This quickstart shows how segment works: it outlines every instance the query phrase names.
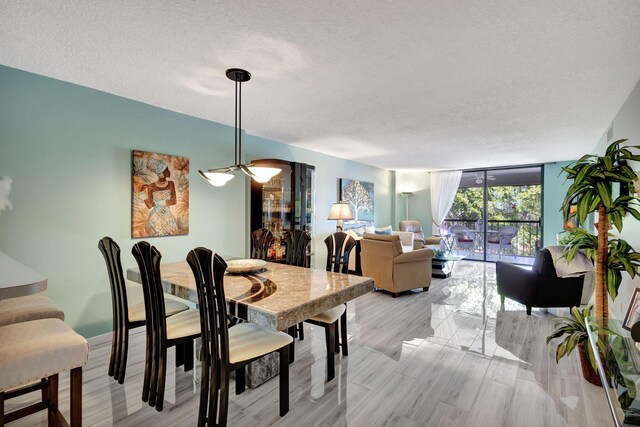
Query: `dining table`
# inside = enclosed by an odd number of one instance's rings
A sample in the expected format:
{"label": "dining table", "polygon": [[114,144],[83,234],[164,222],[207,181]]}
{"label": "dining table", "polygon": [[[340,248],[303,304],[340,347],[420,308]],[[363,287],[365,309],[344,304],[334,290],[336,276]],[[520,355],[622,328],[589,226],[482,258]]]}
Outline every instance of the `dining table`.
{"label": "dining table", "polygon": [[43,276],[4,253],[0,252],[0,299],[12,298],[30,295],[36,293],[46,290],[47,286],[47,279]]}
{"label": "dining table", "polygon": [[[241,274],[231,274],[227,272],[224,277],[225,297],[231,314],[275,331],[285,331],[303,321],[332,308],[373,291],[374,283],[372,278],[301,267],[291,266],[281,263],[267,262],[264,268],[256,272]],[[164,263],[160,265],[162,284],[165,292],[197,304],[198,299],[194,276],[186,261]],[[278,374],[279,367],[276,353],[249,364],[247,368],[247,386],[254,388]],[[127,279],[141,283],[141,277],[138,268],[129,268],[127,272]]]}

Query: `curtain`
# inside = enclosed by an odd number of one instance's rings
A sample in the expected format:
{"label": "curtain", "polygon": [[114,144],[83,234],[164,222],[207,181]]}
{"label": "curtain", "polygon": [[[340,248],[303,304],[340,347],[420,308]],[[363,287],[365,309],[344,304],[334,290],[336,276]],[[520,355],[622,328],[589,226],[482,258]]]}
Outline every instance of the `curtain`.
{"label": "curtain", "polygon": [[435,228],[439,229],[443,222],[452,205],[460,183],[462,171],[448,171],[444,172],[431,172],[431,200],[432,220]]}

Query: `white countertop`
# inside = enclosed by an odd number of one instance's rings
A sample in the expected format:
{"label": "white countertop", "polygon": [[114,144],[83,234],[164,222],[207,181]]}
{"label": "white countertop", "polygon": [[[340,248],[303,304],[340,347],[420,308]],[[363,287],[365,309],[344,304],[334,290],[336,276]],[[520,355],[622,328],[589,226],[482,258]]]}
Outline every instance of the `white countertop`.
{"label": "white countertop", "polygon": [[0,299],[12,298],[22,296],[24,296],[43,291],[47,288],[47,279],[43,276],[15,260],[4,253],[0,252]]}

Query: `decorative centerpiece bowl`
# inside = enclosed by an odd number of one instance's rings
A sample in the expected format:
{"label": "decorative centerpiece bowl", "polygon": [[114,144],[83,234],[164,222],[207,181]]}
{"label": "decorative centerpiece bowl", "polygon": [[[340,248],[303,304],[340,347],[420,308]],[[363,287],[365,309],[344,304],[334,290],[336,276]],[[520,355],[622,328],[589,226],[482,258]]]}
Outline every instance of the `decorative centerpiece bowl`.
{"label": "decorative centerpiece bowl", "polygon": [[266,267],[267,262],[263,260],[255,259],[238,259],[236,260],[231,260],[227,262],[227,272],[231,274],[243,274],[261,271]]}

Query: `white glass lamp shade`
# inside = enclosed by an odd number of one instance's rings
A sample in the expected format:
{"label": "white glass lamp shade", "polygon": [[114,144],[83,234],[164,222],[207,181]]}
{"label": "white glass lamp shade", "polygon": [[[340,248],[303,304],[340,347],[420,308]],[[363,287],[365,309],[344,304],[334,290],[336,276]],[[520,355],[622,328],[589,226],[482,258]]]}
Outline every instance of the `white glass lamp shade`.
{"label": "white glass lamp shade", "polygon": [[275,176],[281,172],[281,169],[272,167],[252,166],[248,166],[249,171],[253,174],[252,178],[257,182],[261,183],[265,183]]}
{"label": "white glass lamp shade", "polygon": [[349,220],[353,219],[353,215],[348,203],[343,203],[339,202],[333,204],[331,210],[329,214],[328,220]]}
{"label": "white glass lamp shade", "polygon": [[225,185],[229,181],[234,178],[234,175],[230,173],[214,172],[203,172],[203,174],[211,185],[216,187],[220,187]]}

